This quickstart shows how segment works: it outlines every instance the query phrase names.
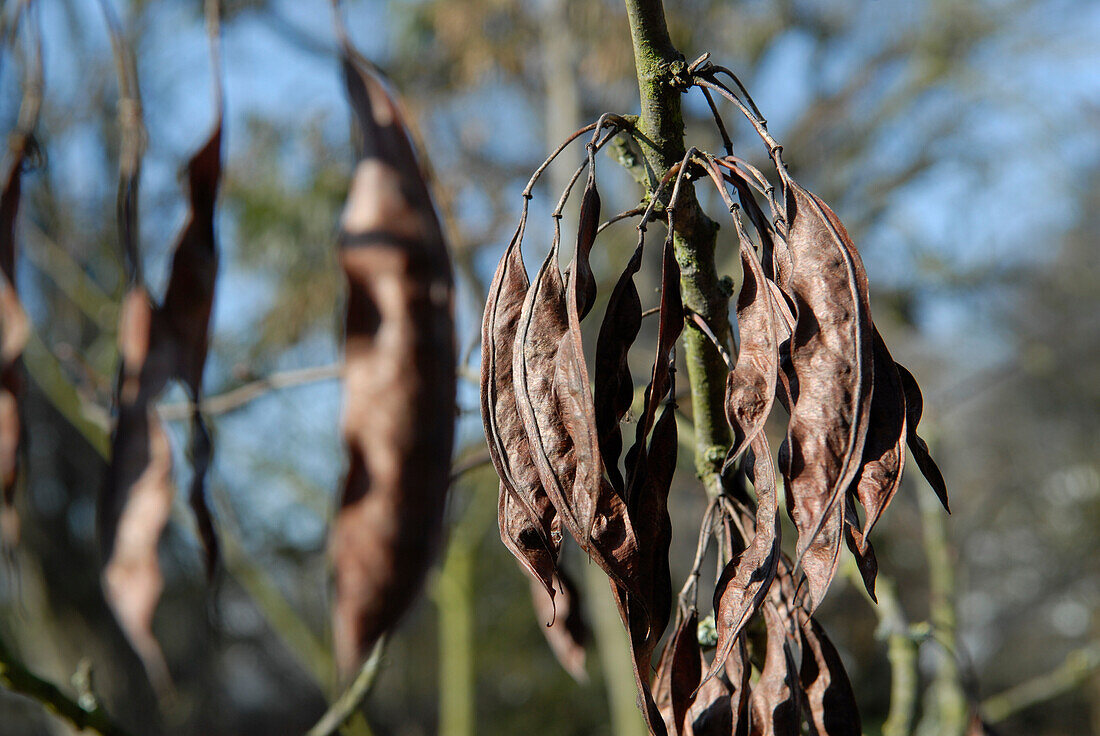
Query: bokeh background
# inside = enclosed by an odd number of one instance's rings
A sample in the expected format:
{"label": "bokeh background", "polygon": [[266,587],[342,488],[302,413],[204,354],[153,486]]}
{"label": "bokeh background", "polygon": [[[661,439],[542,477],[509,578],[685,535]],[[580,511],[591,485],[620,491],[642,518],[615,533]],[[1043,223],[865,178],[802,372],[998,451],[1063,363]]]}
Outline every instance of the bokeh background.
{"label": "bokeh background", "polygon": [[[889,605],[872,608],[846,569],[820,612],[852,675],[867,734],[878,734],[890,706],[889,636],[916,652],[918,735],[950,734],[953,715],[976,706],[1001,734],[1100,734],[1100,117],[1100,4],[1088,0],[690,0],[666,3],[673,40],[690,59],[705,51],[741,75],[782,143],[792,172],[838,211],[866,259],[875,317],[897,359],[911,367],[926,391],[925,430],[949,484],[954,514],[944,518],[919,474],[910,472],[875,541]],[[18,280],[35,331],[26,352],[29,465],[20,498],[25,542],[0,578],[0,632],[29,667],[65,688],[84,657],[93,665],[95,688],[112,713],[138,734],[298,734],[313,724],[333,695],[325,537],[343,464],[338,442],[341,281],[333,259],[335,226],[353,161],[328,1],[322,0],[227,0],[223,27],[227,112],[227,171],[218,222],[222,259],[205,385],[217,450],[209,481],[227,563],[213,588],[204,583],[193,524],[181,500],[161,547],[168,584],[155,623],[179,692],[161,708],[102,600],[94,540],[94,498],[102,481],[123,277],[114,218],[118,143],[114,63],[102,12],[91,0],[43,0],[34,3],[45,43],[46,96],[38,135],[44,155],[25,181]],[[462,369],[456,461],[476,464],[483,447],[477,401],[477,335],[485,286],[517,220],[523,183],[555,142],[605,111],[636,112],[636,88],[624,7],[612,0],[366,0],[345,4],[350,34],[362,51],[390,72],[417,124],[452,237]],[[448,548],[420,601],[391,639],[377,686],[349,733],[464,736],[474,733],[642,735],[622,634],[601,576],[572,549],[566,562],[580,582],[593,635],[583,684],[560,668],[544,641],[526,580],[496,537],[496,478],[483,464],[461,475],[448,502]],[[141,194],[142,253],[154,293],[164,286],[172,241],[186,214],[179,173],[212,124],[211,74],[199,0],[160,0],[116,4],[137,57],[149,137]],[[675,587],[687,569],[705,499],[685,450],[672,497]],[[527,263],[537,263],[549,238],[552,193],[584,153],[577,147],[552,169],[533,203]],[[68,733],[35,703],[0,689],[0,732],[6,735]],[[604,298],[634,243],[626,223],[606,232],[593,259]],[[611,159],[600,158],[600,184],[607,213],[635,206],[640,192]],[[9,130],[18,109],[24,52],[16,47],[0,66],[0,123]],[[183,393],[176,388],[161,402],[177,453],[178,482],[187,479]],[[685,98],[689,142],[716,151],[721,147],[698,92]],[[730,110],[737,150],[759,162],[764,151]],[[719,270],[737,278],[737,256],[728,227],[719,235]],[[640,283],[644,307],[656,303],[653,263]],[[717,218],[723,208],[707,194],[703,202]]]}

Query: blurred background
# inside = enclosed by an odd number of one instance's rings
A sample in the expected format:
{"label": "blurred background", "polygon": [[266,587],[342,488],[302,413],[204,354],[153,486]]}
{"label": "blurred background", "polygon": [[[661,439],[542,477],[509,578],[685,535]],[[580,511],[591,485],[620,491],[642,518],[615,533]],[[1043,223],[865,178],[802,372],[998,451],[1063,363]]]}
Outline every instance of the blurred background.
{"label": "blurred background", "polygon": [[[704,51],[741,75],[770,124],[796,177],[827,200],[844,220],[867,264],[875,318],[898,360],[911,368],[925,390],[925,434],[947,478],[954,514],[944,517],[920,475],[912,471],[876,534],[883,604],[873,608],[846,569],[819,613],[851,673],[867,734],[878,734],[891,708],[891,653],[913,658],[915,728],[920,736],[951,733],[975,705],[1000,734],[1100,734],[1100,95],[1100,5],[1090,0],[688,0],[666,4],[673,41],[691,60]],[[83,657],[92,664],[95,688],[112,714],[138,734],[299,734],[311,726],[333,696],[325,538],[344,462],[338,442],[341,279],[333,261],[335,226],[353,161],[328,1],[232,0],[223,3],[227,168],[218,221],[222,258],[205,386],[216,448],[209,484],[227,563],[213,588],[205,584],[193,522],[181,499],[160,549],[168,585],[154,621],[179,693],[162,709],[101,598],[94,534],[94,499],[104,474],[123,272],[116,237],[117,86],[107,29],[98,4],[84,0],[36,1],[44,42],[46,95],[38,136],[44,156],[27,178],[19,225],[19,287],[35,331],[26,352],[29,464],[19,496],[24,542],[0,578],[0,634],[32,670],[66,688]],[[448,547],[423,596],[390,640],[376,688],[348,734],[642,734],[623,636],[601,572],[567,550],[592,632],[584,683],[573,681],[547,647],[525,578],[496,535],[496,476],[485,464],[477,395],[478,331],[486,283],[514,228],[526,178],[558,140],[605,111],[636,113],[636,85],[624,7],[613,0],[364,0],[345,4],[350,35],[393,78],[418,126],[452,238],[462,370],[456,462],[473,466],[454,486],[448,509]],[[145,269],[155,294],[164,288],[172,243],[186,213],[179,174],[212,123],[212,89],[201,1],[116,2],[137,61],[150,139],[140,194]],[[672,494],[674,587],[688,569],[705,500],[686,448]],[[569,151],[536,191],[527,243],[529,268],[544,256],[554,192],[584,155],[581,147]],[[37,704],[0,688],[0,732],[7,735],[68,733]],[[633,247],[634,229],[626,223],[608,229],[593,257],[603,300]],[[613,160],[603,155],[597,166],[606,215],[635,206],[641,192]],[[161,399],[176,453],[177,483],[187,482],[185,396],[177,387]],[[0,121],[8,131],[17,114],[24,57],[17,50],[0,68]],[[685,98],[689,144],[721,150],[705,101],[696,91]],[[760,163],[764,151],[733,110],[725,114],[739,152]],[[728,226],[719,234],[719,271],[738,278],[735,242]],[[654,263],[638,278],[644,308],[656,304]],[[723,208],[707,193],[703,203],[717,220]]]}

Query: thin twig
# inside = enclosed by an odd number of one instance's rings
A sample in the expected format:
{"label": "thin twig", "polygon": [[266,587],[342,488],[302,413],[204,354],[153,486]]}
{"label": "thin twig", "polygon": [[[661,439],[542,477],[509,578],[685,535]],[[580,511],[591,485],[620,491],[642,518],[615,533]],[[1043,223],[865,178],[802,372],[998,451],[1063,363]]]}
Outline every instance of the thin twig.
{"label": "thin twig", "polygon": [[[201,402],[200,409],[207,416],[224,414],[237,410],[274,390],[309,384],[338,378],[342,371],[342,364],[330,364],[326,365],[278,372],[248,383],[222,394],[207,397]],[[176,402],[162,405],[158,408],[162,418],[167,421],[181,420],[190,418],[191,402]]]}
{"label": "thin twig", "polygon": [[1072,651],[1056,669],[1015,686],[982,702],[981,713],[985,720],[991,723],[998,723],[1021,711],[1074,690],[1086,682],[1100,667],[1100,642],[1095,642],[1088,646]]}
{"label": "thin twig", "polygon": [[371,690],[380,672],[386,641],[384,636],[375,645],[373,650],[355,678],[348,687],[332,704],[313,727],[307,732],[306,736],[331,736],[337,733],[343,724],[353,717]]}
{"label": "thin twig", "polygon": [[53,714],[69,723],[78,730],[88,729],[103,736],[127,736],[127,732],[112,719],[97,701],[91,708],[86,709],[77,701],[65,694],[54,684],[32,673],[22,662],[18,660],[2,639],[0,639],[0,684],[11,691],[33,699]]}

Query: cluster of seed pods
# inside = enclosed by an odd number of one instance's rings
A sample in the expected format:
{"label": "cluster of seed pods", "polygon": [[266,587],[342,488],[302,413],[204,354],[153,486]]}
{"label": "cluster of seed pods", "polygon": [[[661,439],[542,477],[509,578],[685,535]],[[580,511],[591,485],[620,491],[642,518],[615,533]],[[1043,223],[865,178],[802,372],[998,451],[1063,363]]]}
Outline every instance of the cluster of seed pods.
{"label": "cluster of seed pods", "polygon": [[[499,523],[502,541],[551,600],[565,590],[559,560],[565,531],[607,575],[627,633],[643,714],[653,734],[799,734],[803,721],[814,734],[859,734],[859,714],[838,655],[813,615],[836,573],[843,543],[852,551],[871,596],[878,564],[867,537],[898,489],[908,449],[946,507],[945,482],[916,431],[921,412],[921,392],[909,371],[894,362],[871,318],[867,280],[860,256],[835,212],[791,176],[754,103],[732,73],[702,60],[691,66],[692,83],[706,95],[727,150],[720,157],[692,147],[649,196],[648,204],[610,220],[640,214],[638,245],[616,281],[599,327],[591,379],[583,354],[581,323],[595,304],[596,280],[588,260],[601,226],[596,182],[596,152],[616,135],[633,135],[630,121],[610,114],[573,135],[535,173],[525,191],[519,225],[496,269],[487,298],[482,327],[482,414],[490,455],[500,478]],[[730,365],[723,402],[732,440],[724,464],[722,490],[702,519],[698,558],[676,604],[675,622],[650,680],[654,654],[673,614],[668,496],[676,464],[675,344],[688,319],[704,330]],[[737,236],[742,277],[736,304],[737,358],[713,336],[723,333],[683,306],[673,245],[674,217],[682,192],[696,179],[717,188]],[[647,229],[661,205],[668,225],[661,261],[657,338],[631,445],[622,459],[624,423],[636,391],[628,362],[644,317],[634,279],[641,267]],[[538,177],[569,143],[590,131],[586,157],[553,211],[554,239],[533,281],[528,279],[522,248],[532,190]],[[712,597],[718,644],[708,660],[696,636],[699,567],[716,528],[726,560]],[[712,93],[732,101],[764,141],[778,180],[778,191],[762,171],[734,153]],[[586,170],[575,246],[567,268],[559,268],[560,217],[572,187]],[[798,537],[793,560],[781,550],[778,494],[780,476]],[[774,456],[764,426],[785,417],[786,435]],[[765,652],[754,652],[746,633],[757,616],[766,635]]]}

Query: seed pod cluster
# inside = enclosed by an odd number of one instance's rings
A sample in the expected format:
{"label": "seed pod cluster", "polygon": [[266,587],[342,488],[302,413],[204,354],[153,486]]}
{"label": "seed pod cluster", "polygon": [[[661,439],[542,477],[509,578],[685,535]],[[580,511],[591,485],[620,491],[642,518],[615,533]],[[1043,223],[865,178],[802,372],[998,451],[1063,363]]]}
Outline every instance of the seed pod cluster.
{"label": "seed pod cluster", "polygon": [[[723,69],[700,63],[691,70],[694,85],[733,101],[765,143],[778,183],[734,153],[716,105],[711,106],[728,150],[721,157],[692,148],[649,195],[649,205],[623,215],[640,214],[638,246],[617,277],[598,330],[591,387],[579,327],[595,301],[596,281],[588,259],[600,231],[595,152],[611,134],[633,135],[629,122],[611,114],[573,135],[536,173],[525,190],[521,222],[495,273],[482,325],[482,414],[491,456],[501,479],[499,526],[505,544],[552,602],[563,528],[607,574],[627,633],[644,717],[651,733],[736,734],[860,734],[860,722],[850,685],[835,649],[813,615],[836,573],[842,544],[847,542],[872,597],[878,565],[869,536],[899,487],[908,450],[946,507],[945,481],[915,430],[922,409],[919,389],[909,372],[894,362],[872,319],[866,272],[851,238],[832,208],[793,179],[755,106],[738,81],[739,94],[719,80]],[[688,319],[712,339],[723,357],[730,353],[703,318],[683,308],[672,236],[680,194],[697,178],[716,186],[734,227],[742,276],[736,302],[738,355],[731,357],[723,402],[732,440],[723,466],[723,492],[710,504],[700,532],[700,552],[677,605],[675,625],[650,679],[652,660],[672,613],[668,495],[676,465],[675,342]],[[661,263],[657,340],[630,447],[623,458],[623,427],[636,393],[628,359],[636,347],[643,314],[634,278],[642,268],[645,234],[660,202],[669,220]],[[571,141],[591,131],[587,160],[576,172],[554,211],[555,235],[536,277],[529,283],[521,249],[533,184],[545,168]],[[716,527],[726,556],[713,596],[717,649],[707,658],[696,640],[698,566]],[[559,217],[572,188],[586,170],[576,246],[567,269],[559,269]],[[797,535],[793,559],[782,551],[778,513],[779,478]],[[769,421],[786,424],[776,459],[765,429]],[[746,635],[752,620],[761,619],[762,643]]]}

